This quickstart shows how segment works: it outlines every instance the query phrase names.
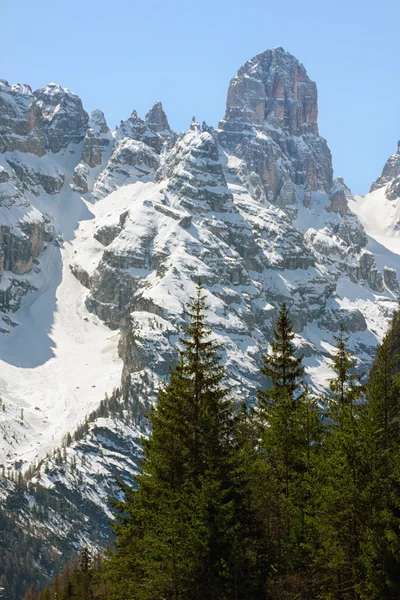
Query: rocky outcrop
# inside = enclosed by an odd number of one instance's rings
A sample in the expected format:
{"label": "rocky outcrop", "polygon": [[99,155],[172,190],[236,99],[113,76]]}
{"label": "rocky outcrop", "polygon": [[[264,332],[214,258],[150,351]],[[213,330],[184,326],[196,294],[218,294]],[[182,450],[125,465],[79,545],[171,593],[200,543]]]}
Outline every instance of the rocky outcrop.
{"label": "rocky outcrop", "polygon": [[73,185],[74,189],[80,193],[85,194],[89,191],[88,182],[90,174],[90,169],[87,164],[80,163],[74,168],[73,179]]}
{"label": "rocky outcrop", "polygon": [[156,151],[144,142],[131,139],[126,137],[117,142],[114,148],[112,155],[105,168],[97,180],[94,187],[94,198],[99,199],[107,195],[118,187],[136,180],[151,180],[155,178],[155,174],[159,166],[159,157]]}
{"label": "rocky outcrop", "polygon": [[26,273],[32,268],[33,260],[44,250],[46,243],[52,239],[53,233],[51,225],[43,219],[42,220],[28,221],[20,223],[20,229],[16,231],[7,226],[0,226],[0,245],[3,255],[3,269],[19,275]]}
{"label": "rocky outcrop", "polygon": [[367,324],[364,316],[359,309],[354,308],[350,310],[341,308],[332,308],[325,311],[323,316],[319,321],[318,325],[330,331],[335,332],[339,330],[342,325],[347,332],[355,333],[367,330]]}
{"label": "rocky outcrop", "polygon": [[384,283],[387,288],[393,293],[398,295],[400,292],[400,288],[395,269],[385,266],[383,273]]}
{"label": "rocky outcrop", "polygon": [[108,127],[103,113],[99,110],[96,110],[91,113],[83,144],[82,155],[82,162],[86,164],[91,168],[102,165],[103,160],[104,153],[111,147],[113,139],[111,132]]}
{"label": "rocky outcrop", "polygon": [[121,121],[120,125],[117,129],[116,133],[115,140],[118,141],[128,138],[145,144],[159,154],[165,144],[170,145],[173,135],[169,127],[167,119],[162,107],[161,103],[156,103],[146,116],[144,121],[140,118],[135,110],[132,113],[130,118],[125,121]]}
{"label": "rocky outcrop", "polygon": [[[390,183],[392,184],[393,189],[389,190],[388,198],[393,199],[400,196],[400,189],[397,187],[400,186],[400,140],[398,144],[397,152],[390,157],[384,166],[381,176],[373,183],[370,189],[370,192],[374,191]],[[393,180],[397,180],[397,184],[393,185]]]}
{"label": "rocky outcrop", "polygon": [[71,143],[78,144],[84,138],[88,124],[88,115],[84,110],[80,98],[69,90],[56,84],[50,84],[45,87],[35,91],[34,96],[36,99],[36,103],[41,112],[42,120],[47,141],[46,148],[52,152],[56,153],[65,148]]}
{"label": "rocky outcrop", "polygon": [[44,192],[51,195],[55,195],[60,192],[64,184],[65,178],[65,174],[53,168],[46,171],[42,166],[37,169],[31,167],[20,160],[8,158],[7,162],[15,172],[20,183],[22,183],[24,188],[28,190],[37,196]]}
{"label": "rocky outcrop", "polygon": [[91,285],[90,276],[88,272],[83,269],[80,265],[75,263],[71,263],[69,266],[72,273],[83,286],[89,289],[90,289]]}
{"label": "rocky outcrop", "polygon": [[282,48],[278,47],[257,56],[245,64],[231,81],[228,92],[226,115],[219,125],[218,137],[221,144],[229,153],[244,159],[249,174],[254,172],[260,181],[255,187],[258,199],[271,202],[295,215],[297,211],[296,196],[298,185],[304,191],[330,190],[332,183],[332,171],[331,156],[325,140],[319,136],[317,122],[318,110],[316,85],[309,78],[302,64]]}
{"label": "rocky outcrop", "polygon": [[166,115],[163,109],[162,103],[158,100],[152,107],[146,115],[145,120],[146,125],[154,132],[159,133],[167,137],[174,135],[171,129]]}
{"label": "rocky outcrop", "polygon": [[340,177],[335,179],[329,192],[329,202],[327,208],[327,212],[333,212],[338,213],[344,218],[349,212],[348,197],[351,193],[349,189],[345,184],[343,178]]}
{"label": "rocky outcrop", "polygon": [[47,150],[56,153],[67,147],[69,143],[78,143],[84,138],[88,122],[88,115],[83,109],[81,99],[67,89],[55,84],[51,84],[34,92],[26,85],[10,85],[4,80],[0,80],[0,152],[12,151],[17,150],[24,153],[30,153],[43,157]]}
{"label": "rocky outcrop", "polygon": [[369,284],[372,289],[378,292],[382,292],[384,288],[383,286],[384,280],[381,272],[377,269],[374,256],[369,250],[364,250],[360,256],[360,262],[361,276],[368,281]]}

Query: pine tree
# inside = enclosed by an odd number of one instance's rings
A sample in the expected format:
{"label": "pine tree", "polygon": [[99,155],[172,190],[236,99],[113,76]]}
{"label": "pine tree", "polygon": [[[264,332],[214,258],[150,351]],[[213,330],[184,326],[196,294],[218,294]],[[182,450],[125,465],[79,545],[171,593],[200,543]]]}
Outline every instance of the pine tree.
{"label": "pine tree", "polygon": [[92,557],[90,552],[88,548],[84,547],[81,552],[79,560],[79,570],[77,575],[78,581],[78,596],[80,600],[92,600],[93,596],[93,591],[92,587],[93,583],[93,572]]}
{"label": "pine tree", "polygon": [[324,443],[323,456],[318,465],[319,475],[315,483],[315,499],[316,513],[315,522],[318,538],[314,555],[317,579],[323,598],[354,599],[360,598],[361,571],[360,564],[360,541],[365,523],[362,504],[363,470],[362,452],[360,447],[359,418],[361,407],[360,399],[363,393],[363,388],[360,384],[360,378],[355,372],[356,362],[347,349],[347,339],[341,326],[339,333],[335,338],[336,348],[332,366],[336,376],[329,381],[331,394],[328,399],[328,421]]}
{"label": "pine tree", "polygon": [[[268,516],[266,524],[267,535],[270,542],[270,554],[271,566],[275,576],[268,582],[268,592],[271,598],[291,598],[303,584],[301,580],[304,576],[309,550],[309,475],[312,461],[311,456],[317,449],[316,443],[320,426],[317,404],[305,387],[303,380],[304,368],[302,364],[302,357],[297,357],[293,341],[294,335],[286,305],[283,305],[279,313],[271,348],[271,353],[266,356],[261,371],[271,382],[271,388],[261,390],[259,394],[259,411],[257,417],[261,427],[261,459],[264,465],[263,472],[264,487],[262,491],[265,512]],[[298,577],[293,580],[293,574],[297,571]]]}
{"label": "pine tree", "polygon": [[115,551],[109,558],[107,572],[112,581],[115,597],[152,600],[156,598],[198,600],[215,598],[257,598],[251,566],[258,561],[244,548],[244,539],[248,540],[248,530],[240,524],[250,521],[243,491],[244,481],[238,443],[234,436],[236,421],[233,402],[223,384],[225,372],[219,361],[218,351],[205,321],[205,298],[200,283],[188,309],[189,325],[183,340],[178,365],[172,370],[169,383],[159,393],[157,408],[151,411],[152,436],[144,442],[141,472],[136,478],[137,491],[124,486],[125,501],[115,504],[121,515],[114,529],[116,536]]}
{"label": "pine tree", "polygon": [[299,392],[304,372],[304,368],[302,364],[302,356],[296,358],[295,347],[293,343],[294,335],[288,309],[285,303],[283,303],[279,312],[277,321],[274,332],[274,338],[271,342],[271,354],[264,355],[264,363],[260,371],[268,377],[272,384],[271,390],[262,390],[259,394],[259,400],[261,404],[276,403],[280,398],[284,397],[294,402]]}
{"label": "pine tree", "polygon": [[362,443],[366,480],[364,486],[364,508],[368,519],[367,530],[362,541],[362,558],[365,571],[365,597],[372,600],[381,598],[394,599],[400,597],[400,436],[400,395],[399,350],[398,346],[400,330],[400,321],[399,314],[395,313],[390,327],[381,344],[377,349],[376,358],[367,385],[367,401],[361,420]]}

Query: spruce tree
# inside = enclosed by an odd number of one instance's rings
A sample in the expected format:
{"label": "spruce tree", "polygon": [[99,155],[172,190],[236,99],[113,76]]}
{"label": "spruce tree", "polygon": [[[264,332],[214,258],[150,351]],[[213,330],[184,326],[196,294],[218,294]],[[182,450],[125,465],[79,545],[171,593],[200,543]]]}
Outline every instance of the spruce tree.
{"label": "spruce tree", "polygon": [[257,417],[261,427],[261,459],[264,465],[263,475],[264,485],[263,493],[264,510],[267,516],[266,529],[270,545],[271,571],[276,574],[268,581],[268,593],[271,598],[288,598],[298,592],[299,582],[293,580],[293,572],[302,572],[297,579],[303,578],[309,552],[309,483],[308,479],[312,463],[311,454],[317,449],[316,442],[320,425],[317,404],[305,387],[303,379],[304,369],[301,356],[296,356],[296,349],[293,340],[294,336],[287,307],[283,304],[279,313],[274,333],[274,339],[271,343],[271,353],[265,356],[261,372],[270,379],[271,387],[259,391],[259,410]]}
{"label": "spruce tree", "polygon": [[363,470],[362,453],[360,445],[359,420],[363,388],[360,384],[360,377],[355,373],[356,362],[347,348],[347,339],[342,326],[335,337],[336,347],[332,365],[335,376],[330,381],[330,395],[328,399],[327,425],[322,458],[318,463],[319,474],[315,483],[315,505],[316,509],[315,524],[318,540],[314,549],[314,555],[317,584],[323,598],[354,599],[360,598],[361,573],[360,560],[360,542],[365,522],[362,505]]}
{"label": "spruce tree", "polygon": [[261,390],[259,394],[259,400],[262,405],[270,403],[275,404],[279,399],[283,397],[294,402],[299,393],[301,386],[304,370],[302,363],[302,356],[296,356],[295,347],[293,341],[294,335],[288,309],[285,303],[283,303],[279,312],[277,322],[274,331],[274,338],[271,342],[271,354],[264,355],[264,363],[260,371],[268,377],[272,385],[271,390]]}
{"label": "spruce tree", "polygon": [[93,596],[93,591],[92,587],[93,583],[93,574],[92,557],[90,552],[88,548],[84,547],[81,552],[79,560],[78,581],[78,596],[80,600],[92,600]]}
{"label": "spruce tree", "polygon": [[259,558],[246,550],[253,544],[245,545],[253,531],[240,525],[250,522],[241,458],[242,454],[235,433],[237,421],[234,404],[223,382],[225,372],[219,361],[218,348],[210,336],[210,331],[205,321],[205,297],[199,283],[196,297],[192,298],[188,310],[189,324],[183,337],[179,363],[171,372],[169,382],[159,393],[157,408],[152,409],[149,417],[152,428],[152,436],[143,442],[143,458],[135,489],[124,486],[125,500],[115,504],[121,515],[114,529],[116,535],[115,552],[109,557],[107,573],[111,580],[115,597],[142,600],[166,599],[199,600],[261,597],[262,580],[253,577],[253,568]]}
{"label": "spruce tree", "polygon": [[400,324],[399,313],[396,312],[389,328],[381,344],[377,349],[376,357],[368,380],[366,396],[367,400],[361,420],[362,443],[366,480],[364,487],[364,506],[368,518],[367,529],[362,541],[362,558],[365,571],[365,596],[373,600],[380,598],[394,599],[400,597],[400,403],[399,345]]}

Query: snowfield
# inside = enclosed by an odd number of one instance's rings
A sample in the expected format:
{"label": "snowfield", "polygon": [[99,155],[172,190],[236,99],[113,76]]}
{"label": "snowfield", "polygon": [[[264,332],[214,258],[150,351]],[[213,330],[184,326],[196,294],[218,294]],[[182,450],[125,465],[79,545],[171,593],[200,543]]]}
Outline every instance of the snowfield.
{"label": "snowfield", "polygon": [[16,460],[26,464],[36,458],[41,458],[51,449],[60,445],[65,435],[73,430],[102,399],[120,384],[122,365],[117,352],[118,332],[110,330],[101,320],[87,311],[84,301],[88,292],[72,274],[69,265],[79,256],[89,270],[97,264],[102,247],[93,237],[95,212],[109,212],[124,205],[126,195],[125,190],[94,205],[80,198],[68,189],[59,197],[35,199],[40,209],[55,218],[57,232],[64,240],[59,247],[52,242],[40,257],[40,267],[35,267],[29,278],[38,289],[26,297],[21,308],[13,318],[18,323],[9,334],[0,336],[0,391],[5,410],[0,411],[0,463],[13,465]]}

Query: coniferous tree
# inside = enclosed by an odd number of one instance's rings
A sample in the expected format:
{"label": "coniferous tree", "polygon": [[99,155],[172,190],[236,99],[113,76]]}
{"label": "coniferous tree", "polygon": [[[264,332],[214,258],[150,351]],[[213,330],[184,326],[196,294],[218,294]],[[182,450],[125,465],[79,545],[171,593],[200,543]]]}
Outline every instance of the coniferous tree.
{"label": "coniferous tree", "polygon": [[367,528],[362,541],[362,560],[365,573],[364,597],[373,600],[380,598],[391,600],[400,597],[400,392],[399,351],[400,317],[397,311],[381,344],[377,349],[376,358],[368,380],[366,394],[367,402],[364,408],[361,421],[362,445],[366,478],[364,489],[364,508],[367,518]]}
{"label": "coniferous tree", "polygon": [[294,402],[299,393],[301,387],[304,370],[302,363],[302,356],[296,356],[294,342],[293,344],[294,335],[288,309],[285,303],[283,303],[279,312],[277,321],[274,332],[274,338],[271,342],[271,354],[264,355],[264,363],[261,369],[262,373],[269,378],[272,384],[272,389],[261,390],[259,394],[259,400],[262,405],[271,403],[275,404],[284,396]]}
{"label": "coniferous tree", "polygon": [[[293,340],[294,336],[287,308],[284,303],[279,313],[274,333],[274,339],[271,343],[271,353],[266,356],[261,371],[270,379],[271,387],[260,391],[259,396],[259,411],[257,417],[261,427],[261,454],[260,459],[263,464],[263,493],[264,511],[267,516],[266,531],[270,544],[271,569],[275,575],[268,581],[268,592],[271,598],[291,598],[303,584],[300,580],[305,578],[310,541],[310,484],[309,479],[312,462],[312,456],[317,448],[316,444],[321,426],[317,404],[305,387],[303,379],[304,369],[301,357],[296,356],[296,350]],[[296,571],[300,574],[295,582],[292,576]]]}
{"label": "coniferous tree", "polygon": [[88,548],[84,547],[81,552],[79,561],[78,580],[78,596],[80,600],[92,600],[93,596],[93,591],[92,587],[93,579],[93,572],[92,557],[90,552]]}
{"label": "coniferous tree", "polygon": [[144,442],[141,472],[136,478],[137,491],[125,487],[125,502],[116,503],[121,515],[114,529],[116,536],[115,551],[109,559],[107,572],[112,581],[115,597],[152,600],[156,598],[198,600],[215,598],[261,598],[262,581],[254,577],[254,564],[258,573],[263,569],[257,565],[258,555],[252,554],[252,540],[248,543],[253,531],[248,525],[251,520],[248,515],[251,507],[247,504],[240,449],[234,435],[236,424],[234,404],[223,384],[224,371],[219,362],[218,351],[205,321],[205,298],[200,283],[196,297],[192,299],[188,309],[189,323],[182,345],[179,363],[171,373],[170,382],[160,391],[157,408],[151,411],[152,436]]}
{"label": "coniferous tree", "polygon": [[360,446],[359,419],[361,407],[360,401],[363,391],[359,376],[355,373],[356,362],[347,348],[347,339],[341,326],[339,333],[335,338],[336,348],[332,366],[335,376],[329,381],[331,394],[328,399],[328,419],[324,441],[323,458],[318,462],[319,475],[315,482],[314,498],[316,510],[315,525],[319,536],[314,555],[317,584],[322,598],[355,599],[360,598],[361,573],[360,562],[360,541],[365,522],[362,506],[363,469],[362,451]]}

